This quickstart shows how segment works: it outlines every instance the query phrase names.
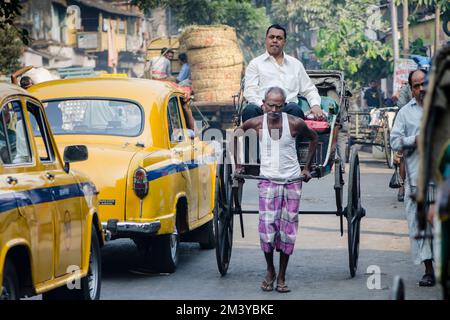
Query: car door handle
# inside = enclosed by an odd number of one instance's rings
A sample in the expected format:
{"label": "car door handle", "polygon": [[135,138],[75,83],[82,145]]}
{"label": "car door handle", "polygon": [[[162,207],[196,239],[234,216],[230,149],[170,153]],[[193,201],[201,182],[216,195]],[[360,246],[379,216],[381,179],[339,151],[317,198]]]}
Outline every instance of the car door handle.
{"label": "car door handle", "polygon": [[55,175],[49,172],[48,171],[45,175],[48,180],[53,180],[55,179]]}
{"label": "car door handle", "polygon": [[8,184],[15,185],[18,183],[18,179],[11,176],[8,176],[6,180]]}
{"label": "car door handle", "polygon": [[174,150],[172,151],[176,154],[174,155],[181,156],[183,152],[180,150]]}

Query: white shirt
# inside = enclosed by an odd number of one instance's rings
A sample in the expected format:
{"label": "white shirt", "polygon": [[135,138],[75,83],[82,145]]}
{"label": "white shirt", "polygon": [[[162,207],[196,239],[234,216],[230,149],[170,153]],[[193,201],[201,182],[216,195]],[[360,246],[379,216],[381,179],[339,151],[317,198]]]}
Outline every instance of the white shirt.
{"label": "white shirt", "polygon": [[[402,151],[403,146],[414,146],[415,144],[416,137],[419,133],[423,111],[423,107],[419,106],[414,98],[398,111],[390,136],[390,143],[393,150],[398,151]],[[419,157],[417,147],[412,154],[408,156],[405,155],[406,163],[407,164],[406,169],[409,177],[408,181],[411,186],[417,186],[417,178],[419,166]],[[405,154],[409,154],[407,150]]]}
{"label": "white shirt", "polygon": [[170,60],[163,56],[156,56],[158,57],[153,57],[149,62],[149,66],[152,78],[155,79],[164,79],[171,75],[171,64]]}
{"label": "white shirt", "polygon": [[300,94],[306,98],[310,106],[316,105],[320,105],[321,100],[317,89],[309,77],[303,65],[300,61],[293,57],[283,53],[284,58],[281,66],[276,62],[275,58],[269,55],[267,51],[262,55],[255,58],[250,62],[246,70],[245,77],[245,83],[244,96],[249,103],[261,106],[267,89],[275,86],[284,89],[287,96],[286,101],[298,103],[297,95]]}

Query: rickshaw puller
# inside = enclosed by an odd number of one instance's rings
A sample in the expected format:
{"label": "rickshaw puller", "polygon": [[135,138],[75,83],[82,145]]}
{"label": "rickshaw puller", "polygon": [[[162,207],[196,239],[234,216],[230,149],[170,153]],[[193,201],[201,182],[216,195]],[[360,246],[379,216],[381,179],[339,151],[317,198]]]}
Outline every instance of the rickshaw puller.
{"label": "rickshaw puller", "polygon": [[[263,180],[258,184],[259,192],[259,231],[261,248],[264,253],[267,265],[267,271],[266,276],[261,285],[262,291],[272,291],[275,279],[277,279],[276,291],[284,293],[290,291],[285,282],[285,274],[290,256],[293,252],[298,226],[298,215],[302,185],[301,181],[288,183],[274,181],[295,179],[303,176],[303,181],[308,182],[311,178],[311,162],[317,146],[318,140],[317,133],[309,129],[302,119],[288,114],[281,111],[286,102],[286,95],[282,88],[272,87],[267,90],[263,103],[264,115],[247,120],[242,126],[243,132],[251,129],[256,130],[260,144],[261,159],[260,174],[268,180]],[[297,157],[295,140],[298,135],[311,139],[305,167],[302,172]],[[277,278],[273,261],[273,253],[274,249],[280,252],[280,266]],[[242,165],[236,164],[236,172],[242,171]]]}

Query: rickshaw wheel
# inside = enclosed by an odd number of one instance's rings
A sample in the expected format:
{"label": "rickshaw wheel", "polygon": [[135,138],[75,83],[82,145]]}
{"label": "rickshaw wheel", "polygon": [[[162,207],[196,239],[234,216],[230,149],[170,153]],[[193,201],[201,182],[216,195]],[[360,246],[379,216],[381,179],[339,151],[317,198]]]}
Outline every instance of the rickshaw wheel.
{"label": "rickshaw wheel", "polygon": [[387,165],[389,168],[393,168],[394,164],[393,162],[394,156],[392,148],[391,148],[389,139],[390,139],[389,129],[386,124],[383,129],[383,138],[384,148]]}
{"label": "rickshaw wheel", "polygon": [[343,187],[344,183],[342,169],[343,163],[342,165],[342,160],[337,159],[335,162],[334,173],[335,171],[335,182],[334,186],[336,198],[336,206],[338,210],[338,212],[342,212],[343,204]]}
{"label": "rickshaw wheel", "polygon": [[354,277],[356,273],[359,253],[360,231],[360,220],[365,215],[365,211],[361,205],[360,177],[359,160],[358,154],[356,149],[352,147],[350,159],[350,166],[348,184],[348,201],[347,206],[345,209],[348,226],[347,230],[348,234],[349,265],[351,277]]}
{"label": "rickshaw wheel", "polygon": [[227,164],[220,164],[218,167],[216,178],[215,206],[214,211],[214,223],[216,246],[216,258],[219,271],[222,276],[226,275],[228,269],[232,251],[233,231],[233,219],[234,207],[232,194],[231,165]]}
{"label": "rickshaw wheel", "polygon": [[349,163],[350,156],[350,152],[352,144],[352,140],[351,137],[349,137],[346,145],[345,152],[345,163]]}
{"label": "rickshaw wheel", "polygon": [[403,281],[399,276],[395,276],[393,281],[393,285],[391,293],[391,300],[405,300],[405,289]]}

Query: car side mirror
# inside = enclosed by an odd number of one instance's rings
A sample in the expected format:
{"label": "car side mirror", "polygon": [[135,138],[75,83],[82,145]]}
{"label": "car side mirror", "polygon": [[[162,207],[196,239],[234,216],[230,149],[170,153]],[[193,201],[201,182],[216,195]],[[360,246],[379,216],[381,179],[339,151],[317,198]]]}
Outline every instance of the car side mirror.
{"label": "car side mirror", "polygon": [[86,146],[84,145],[70,145],[72,146],[67,146],[64,150],[63,161],[64,159],[64,170],[69,173],[70,168],[69,163],[75,162],[84,161],[88,159],[88,150]]}

